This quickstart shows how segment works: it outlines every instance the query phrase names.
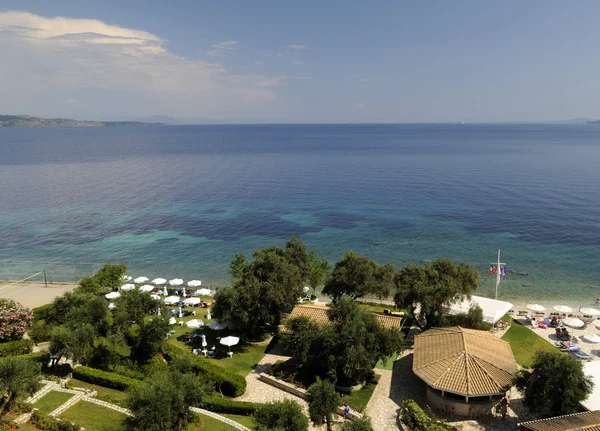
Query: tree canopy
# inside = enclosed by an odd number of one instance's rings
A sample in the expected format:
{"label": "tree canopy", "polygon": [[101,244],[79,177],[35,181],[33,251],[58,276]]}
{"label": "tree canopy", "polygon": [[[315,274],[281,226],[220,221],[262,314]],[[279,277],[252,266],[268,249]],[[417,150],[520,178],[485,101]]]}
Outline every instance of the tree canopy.
{"label": "tree canopy", "polygon": [[312,422],[316,425],[321,425],[326,422],[328,431],[332,429],[331,424],[333,415],[337,410],[341,403],[341,399],[334,386],[331,382],[317,378],[317,381],[308,388],[308,393],[309,415]]}
{"label": "tree canopy", "polygon": [[551,416],[570,414],[578,411],[580,401],[584,400],[593,390],[593,380],[584,374],[582,362],[573,357],[560,352],[537,351],[531,370],[521,370],[513,382],[524,397],[524,405],[543,416]]}
{"label": "tree canopy", "polygon": [[79,283],[77,290],[80,293],[99,293],[107,288],[114,289],[120,287],[123,283],[123,277],[128,267],[122,263],[118,264],[106,264],[92,276],[84,277]]}
{"label": "tree canopy", "polygon": [[311,250],[308,256],[308,267],[307,278],[306,282],[313,290],[313,294],[316,294],[316,288],[321,285],[324,284],[329,274],[331,268],[331,264],[327,260],[319,258],[314,250]]}
{"label": "tree canopy", "polygon": [[[461,263],[457,265],[449,259],[439,259],[432,262],[428,262],[422,265],[411,264],[399,270],[395,277],[396,292],[394,298],[397,306],[409,309],[411,314],[415,317],[415,323],[423,330],[428,329],[439,323],[443,313],[444,308],[455,302],[469,297],[479,287],[479,275],[477,271],[466,263]],[[418,307],[419,312],[415,313]]]}
{"label": "tree canopy", "polygon": [[377,296],[381,298],[388,296],[393,285],[394,273],[394,269],[391,264],[379,265],[367,256],[363,255],[359,255],[350,251],[336,263],[330,278],[324,286],[323,293],[331,297],[335,300],[345,296],[355,299],[370,295]]}
{"label": "tree canopy", "polygon": [[290,400],[282,401],[265,404],[258,408],[254,414],[254,418],[257,425],[255,431],[307,431],[309,424],[308,418],[304,414],[300,405],[296,401]]}
{"label": "tree canopy", "polygon": [[41,368],[41,364],[25,359],[12,357],[8,357],[0,360],[0,394],[4,394],[4,399],[2,404],[0,404],[0,419],[5,413],[10,411],[17,399],[24,396],[33,394],[38,389]]}
{"label": "tree canopy", "polygon": [[345,421],[341,428],[341,431],[373,431],[372,423],[370,418],[366,416],[361,417],[363,418],[359,418],[349,421]]}

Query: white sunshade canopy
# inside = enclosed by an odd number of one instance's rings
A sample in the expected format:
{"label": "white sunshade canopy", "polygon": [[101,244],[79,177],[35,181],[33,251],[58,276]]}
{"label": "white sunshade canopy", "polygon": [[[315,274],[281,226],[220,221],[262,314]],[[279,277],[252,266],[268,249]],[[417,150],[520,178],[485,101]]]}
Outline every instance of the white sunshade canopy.
{"label": "white sunshade canopy", "polygon": [[201,299],[195,297],[185,298],[184,303],[187,305],[196,305],[201,303]]}
{"label": "white sunshade canopy", "polygon": [[196,287],[201,286],[201,281],[199,280],[192,280],[188,282],[187,281],[187,286],[190,287]]}
{"label": "white sunshade canopy", "polygon": [[105,298],[110,299],[115,299],[121,296],[119,292],[111,292],[107,294],[106,293]]}
{"label": "white sunshade canopy", "polygon": [[562,320],[562,324],[575,328],[580,328],[584,326],[586,322],[584,322],[578,318],[574,317],[576,318],[567,318]]}
{"label": "white sunshade canopy", "polygon": [[600,410],[600,361],[590,361],[583,363],[583,368],[584,374],[590,376],[594,382],[594,386],[592,391],[588,397],[583,401],[581,401],[581,405],[585,407],[588,411]]}
{"label": "white sunshade canopy", "polygon": [[202,288],[195,291],[194,295],[201,296],[212,296],[212,291],[209,289],[206,288]]}
{"label": "white sunshade canopy", "polygon": [[172,325],[176,324],[177,320],[176,321],[175,317],[172,317],[170,318],[168,323],[171,325]]}
{"label": "white sunshade canopy", "polygon": [[473,295],[470,300],[466,299],[463,301],[453,304],[445,310],[446,313],[451,314],[467,313],[472,305],[477,305],[482,309],[484,321],[494,324],[504,316],[514,306],[511,303]]}
{"label": "white sunshade canopy", "polygon": [[204,322],[202,320],[198,319],[193,319],[186,322],[186,326],[189,328],[197,329],[204,326]]}
{"label": "white sunshade canopy", "polygon": [[561,313],[570,313],[574,310],[570,307],[565,305],[557,305],[553,307],[554,310]]}
{"label": "white sunshade canopy", "polygon": [[126,282],[130,281],[132,278],[131,276],[127,275],[123,275],[122,277],[122,281],[123,280]]}
{"label": "white sunshade canopy", "polygon": [[157,285],[164,285],[167,281],[166,279],[162,278],[156,278],[151,281],[152,284]]}
{"label": "white sunshade canopy", "polygon": [[126,291],[135,289],[135,285],[133,284],[125,284],[120,287],[120,290]]}
{"label": "white sunshade canopy", "polygon": [[213,330],[220,330],[224,329],[228,326],[226,322],[216,322],[216,321],[209,324],[208,327]]}
{"label": "white sunshade canopy", "polygon": [[238,344],[240,339],[237,337],[232,336],[228,336],[228,337],[221,338],[220,343],[220,344],[230,347]]}
{"label": "white sunshade canopy", "polygon": [[178,296],[169,296],[165,298],[164,299],[164,303],[168,305],[176,304],[177,303],[180,301],[180,297]]}
{"label": "white sunshade canopy", "polygon": [[147,282],[149,279],[147,277],[143,276],[139,277],[138,277],[133,280],[134,282],[134,283],[138,284]]}
{"label": "white sunshade canopy", "polygon": [[112,310],[116,308],[116,305],[113,303],[109,303],[108,307],[110,311],[111,310]]}
{"label": "white sunshade canopy", "polygon": [[155,286],[147,284],[142,286],[141,286],[139,290],[142,292],[150,292],[154,290],[155,288]]}
{"label": "white sunshade canopy", "polygon": [[587,342],[594,343],[600,343],[600,336],[596,334],[587,334],[581,337]]}
{"label": "white sunshade canopy", "polygon": [[596,309],[592,308],[581,308],[579,311],[585,315],[594,316],[600,315],[600,311]]}
{"label": "white sunshade canopy", "polygon": [[160,301],[163,299],[159,296],[161,295],[154,294],[150,296],[152,297],[152,298],[156,300]]}
{"label": "white sunshade canopy", "polygon": [[183,280],[179,278],[174,279],[170,280],[169,281],[169,285],[174,286],[179,286],[183,284]]}
{"label": "white sunshade canopy", "polygon": [[526,307],[529,310],[536,312],[541,312],[545,311],[545,307],[542,306],[538,304],[527,304]]}

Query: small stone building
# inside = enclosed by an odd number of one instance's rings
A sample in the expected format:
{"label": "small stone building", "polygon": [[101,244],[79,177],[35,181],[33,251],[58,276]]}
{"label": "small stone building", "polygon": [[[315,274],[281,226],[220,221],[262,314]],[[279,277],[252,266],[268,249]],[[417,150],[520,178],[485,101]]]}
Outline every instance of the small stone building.
{"label": "small stone building", "polygon": [[475,413],[489,412],[512,385],[512,380],[518,370],[510,345],[489,332],[456,327],[431,329],[415,336],[413,366],[413,372],[427,384],[427,399],[431,405],[458,415],[469,416]]}

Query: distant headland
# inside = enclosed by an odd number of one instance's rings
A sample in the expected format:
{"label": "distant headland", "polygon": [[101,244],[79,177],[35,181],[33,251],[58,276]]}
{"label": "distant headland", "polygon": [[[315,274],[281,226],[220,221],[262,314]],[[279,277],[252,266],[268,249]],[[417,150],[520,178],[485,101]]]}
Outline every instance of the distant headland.
{"label": "distant headland", "polygon": [[85,121],[66,118],[44,118],[22,115],[0,115],[0,128],[21,128],[44,127],[80,127],[103,126],[126,126],[149,125],[164,125],[164,123],[155,123],[132,121]]}

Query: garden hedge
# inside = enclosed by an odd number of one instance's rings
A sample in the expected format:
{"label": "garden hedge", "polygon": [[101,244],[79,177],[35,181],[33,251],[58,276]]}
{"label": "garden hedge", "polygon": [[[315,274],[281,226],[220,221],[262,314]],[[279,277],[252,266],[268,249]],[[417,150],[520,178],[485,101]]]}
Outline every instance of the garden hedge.
{"label": "garden hedge", "polygon": [[109,388],[120,390],[125,390],[133,386],[140,385],[143,381],[123,376],[122,375],[85,366],[78,366],[73,371],[73,377],[86,382]]}
{"label": "garden hedge", "polygon": [[177,346],[170,344],[166,344],[163,348],[163,353],[170,358],[174,358],[183,355],[188,357],[192,357],[194,368],[197,374],[206,376],[210,381],[214,382],[215,389],[221,392],[224,396],[235,397],[245,394],[246,386],[246,382],[245,378],[236,373],[212,363],[208,359],[196,357],[189,354],[184,350]]}
{"label": "garden hedge", "polygon": [[229,398],[218,396],[213,396],[207,397],[203,400],[201,407],[212,412],[230,414],[249,416],[253,415],[254,413],[262,404],[240,401],[236,401]]}
{"label": "garden hedge", "polygon": [[32,309],[32,313],[34,317],[35,320],[45,320],[47,316],[47,311],[51,306],[52,308],[52,304],[46,304],[39,307],[34,308]]}
{"label": "garden hedge", "polygon": [[26,355],[32,352],[34,343],[32,339],[21,339],[18,340],[0,343],[0,358],[3,357],[22,355]]}
{"label": "garden hedge", "polygon": [[[42,367],[43,367],[47,366],[50,361],[50,356],[48,352],[42,352],[37,352],[28,354],[12,356],[12,358],[25,359],[32,360],[32,361],[40,363]],[[0,361],[4,359],[7,359],[5,358],[0,358]]]}

